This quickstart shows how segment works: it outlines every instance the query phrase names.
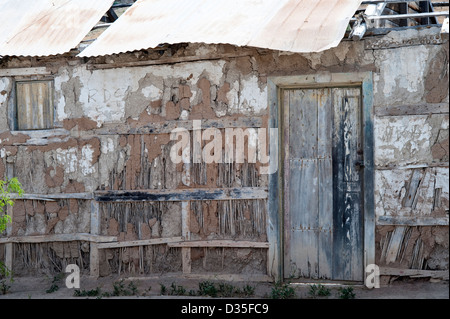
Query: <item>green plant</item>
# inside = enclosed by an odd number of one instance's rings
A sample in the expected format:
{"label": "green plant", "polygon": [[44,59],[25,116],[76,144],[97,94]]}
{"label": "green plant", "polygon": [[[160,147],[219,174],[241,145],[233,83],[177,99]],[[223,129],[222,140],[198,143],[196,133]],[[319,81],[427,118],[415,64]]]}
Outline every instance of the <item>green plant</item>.
{"label": "green plant", "polygon": [[59,285],[55,284],[52,284],[49,289],[46,290],[46,293],[52,293],[58,290],[59,290]]}
{"label": "green plant", "polygon": [[233,285],[226,283],[219,283],[218,286],[218,294],[219,292],[220,296],[227,297],[231,297],[236,292],[238,292]]}
{"label": "green plant", "polygon": [[165,295],[167,293],[167,289],[165,285],[161,284],[160,285],[160,295]]}
{"label": "green plant", "polygon": [[3,294],[7,294],[11,287],[12,286],[7,283],[12,283],[14,280],[12,271],[1,262],[0,263],[0,293]]}
{"label": "green plant", "polygon": [[342,287],[337,291],[339,291],[339,295],[340,299],[353,299],[355,298],[355,294],[353,291],[353,287]]}
{"label": "green plant", "polygon": [[288,283],[277,282],[273,288],[272,288],[270,296],[273,299],[290,299],[295,297],[296,296],[295,289],[287,284]]}
{"label": "green plant", "polygon": [[186,295],[186,289],[182,286],[178,286],[174,283],[172,283],[168,294],[170,295],[181,296]]}
{"label": "green plant", "polygon": [[60,272],[62,273],[59,273],[53,277],[52,284],[49,289],[46,290],[46,293],[52,293],[58,290],[59,290],[59,285],[65,276],[66,275],[64,272]]}
{"label": "green plant", "polygon": [[318,285],[312,284],[314,285],[310,285],[309,292],[310,295],[314,297],[317,296],[321,296],[321,297],[325,296],[329,296],[331,293],[330,289],[329,289],[323,285],[319,284]]}
{"label": "green plant", "polygon": [[[8,224],[12,222],[11,216],[6,213],[7,207],[8,205],[12,207],[14,205],[14,201],[11,197],[11,193],[17,193],[19,197],[23,196],[24,192],[20,183],[17,178],[10,178],[12,179],[0,180],[0,234],[6,230]],[[13,275],[11,271],[4,263],[0,261],[0,291],[3,295],[7,293],[11,287],[7,282],[13,283]]]}
{"label": "green plant", "polygon": [[4,280],[3,280],[1,281],[0,282],[0,293],[4,295],[10,290],[11,286]]}
{"label": "green plant", "polygon": [[77,297],[95,297],[102,296],[101,291],[101,290],[98,286],[97,288],[89,290],[75,290],[74,292],[74,296]]}
{"label": "green plant", "polygon": [[119,280],[121,281],[117,281],[113,283],[113,291],[111,295],[114,296],[129,296],[136,295],[137,293],[137,287],[132,280],[125,288],[124,279]]}
{"label": "green plant", "polygon": [[253,286],[251,286],[247,284],[247,285],[244,286],[242,292],[243,290],[243,294],[245,297],[249,297],[254,295],[255,291],[255,287]]}
{"label": "green plant", "polygon": [[23,196],[24,192],[20,183],[17,178],[13,178],[5,180],[0,180],[0,234],[6,229],[8,223],[11,223],[11,217],[5,211],[8,205],[12,207],[14,205],[14,201],[11,197],[11,193],[17,193],[19,197]]}
{"label": "green plant", "polygon": [[199,289],[198,294],[201,296],[206,296],[217,297],[218,291],[217,287],[215,286],[213,282],[207,281],[201,281],[203,282],[199,282]]}

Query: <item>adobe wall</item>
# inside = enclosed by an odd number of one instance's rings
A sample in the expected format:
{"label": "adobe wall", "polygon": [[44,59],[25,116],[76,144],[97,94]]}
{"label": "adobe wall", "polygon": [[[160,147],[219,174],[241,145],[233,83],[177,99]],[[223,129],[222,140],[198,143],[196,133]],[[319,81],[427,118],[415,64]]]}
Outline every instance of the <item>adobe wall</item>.
{"label": "adobe wall", "polygon": [[[375,185],[377,265],[404,268],[448,269],[448,212],[449,208],[448,169],[449,118],[448,113],[448,43],[439,37],[439,28],[396,32],[358,42],[344,41],[336,48],[321,53],[301,54],[219,45],[175,45],[156,51],[145,51],[83,60],[73,56],[34,58],[6,58],[1,61],[0,69],[44,67],[54,76],[56,130],[10,132],[9,107],[14,96],[13,77],[0,76],[0,178],[17,176],[28,194],[65,194],[47,201],[32,196],[17,201],[12,212],[13,224],[8,234],[14,237],[84,233],[116,237],[119,242],[184,237],[193,240],[225,240],[267,242],[267,196],[268,180],[259,163],[179,163],[170,161],[170,149],[176,143],[169,138],[174,126],[187,128],[192,136],[192,120],[202,120],[203,127],[228,128],[268,128],[267,78],[273,76],[372,71],[374,87]],[[183,272],[183,248],[162,244],[98,249],[100,276],[115,273],[145,274]],[[23,273],[61,270],[66,263],[77,262],[88,273],[92,246],[89,241],[76,240],[33,244],[15,242],[13,267]],[[190,273],[268,275],[266,248],[200,248],[190,248]],[[213,191],[224,188],[252,188],[248,195],[212,195],[208,201],[191,195],[188,200],[156,200],[148,195],[197,189]],[[137,201],[96,200],[100,195],[111,196],[125,190],[144,191]],[[98,224],[93,225],[92,215],[98,214]],[[156,65],[145,65],[150,59]],[[191,57],[203,57],[196,62]]]}

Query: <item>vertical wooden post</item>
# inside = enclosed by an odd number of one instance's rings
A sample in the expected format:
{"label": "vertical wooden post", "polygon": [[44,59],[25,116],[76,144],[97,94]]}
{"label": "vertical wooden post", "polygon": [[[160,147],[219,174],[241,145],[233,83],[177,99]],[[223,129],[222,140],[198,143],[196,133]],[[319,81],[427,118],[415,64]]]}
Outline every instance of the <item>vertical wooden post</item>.
{"label": "vertical wooden post", "polygon": [[[14,243],[6,243],[5,246],[5,266],[11,271],[13,267],[13,263],[14,253],[13,254],[14,247]],[[12,235],[12,224],[14,221],[13,211],[13,207],[6,205],[6,212],[11,218],[12,223],[7,225],[6,232],[6,233],[8,237]],[[10,179],[14,177],[14,166],[12,162],[7,159],[6,170],[6,175],[8,179]]]}
{"label": "vertical wooden post", "polygon": [[[184,238],[184,240],[190,240],[190,202],[188,201],[184,201],[181,203],[182,207],[182,235]],[[182,260],[182,270],[184,274],[192,273],[191,272],[191,248],[187,247],[185,248],[181,248]]]}
{"label": "vertical wooden post", "polygon": [[[13,266],[13,255],[14,257],[13,250],[14,246],[13,248],[14,243],[6,243],[5,246],[5,265],[7,269],[11,271]],[[11,206],[7,206],[7,213],[13,220],[13,209]],[[12,226],[13,225],[9,224],[6,230],[7,236],[10,236],[12,232]]]}
{"label": "vertical wooden post", "polygon": [[364,268],[371,264],[375,264],[375,211],[374,188],[374,140],[373,107],[373,92],[372,73],[368,72],[364,79],[362,84],[363,104],[363,118],[364,154],[364,225]]}
{"label": "vertical wooden post", "polygon": [[[97,278],[99,277],[99,264],[100,262],[99,257],[99,253],[98,244],[95,242],[90,242],[90,276]],[[92,235],[99,235],[100,231],[100,220],[99,203],[92,199],[91,204],[91,219],[90,221],[91,225],[90,229]]]}

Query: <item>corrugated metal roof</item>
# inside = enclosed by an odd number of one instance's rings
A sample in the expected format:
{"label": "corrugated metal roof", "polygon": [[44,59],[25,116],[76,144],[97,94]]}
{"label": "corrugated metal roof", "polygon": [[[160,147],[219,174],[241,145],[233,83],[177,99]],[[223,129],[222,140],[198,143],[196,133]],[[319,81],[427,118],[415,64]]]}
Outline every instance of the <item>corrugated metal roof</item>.
{"label": "corrugated metal roof", "polygon": [[345,33],[348,22],[360,5],[361,0],[196,0],[138,0],[94,42],[82,52],[78,56],[100,56],[156,47],[160,44],[189,43],[206,43],[210,44],[225,43],[241,46],[250,46],[296,52],[318,52],[338,45]]}
{"label": "corrugated metal roof", "polygon": [[1,23],[0,42],[0,55],[7,56],[45,56],[65,53],[76,47],[84,37],[101,18],[112,5],[113,0],[15,0],[1,0],[0,5],[0,19]]}

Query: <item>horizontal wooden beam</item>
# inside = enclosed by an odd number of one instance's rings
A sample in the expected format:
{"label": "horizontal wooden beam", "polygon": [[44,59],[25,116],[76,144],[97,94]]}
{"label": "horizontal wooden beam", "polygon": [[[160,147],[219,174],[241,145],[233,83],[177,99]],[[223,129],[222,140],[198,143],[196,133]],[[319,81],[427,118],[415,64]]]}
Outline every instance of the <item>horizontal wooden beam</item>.
{"label": "horizontal wooden beam", "polygon": [[242,188],[224,188],[208,189],[204,188],[200,189],[162,190],[118,191],[96,191],[94,197],[96,201],[103,202],[121,202],[144,201],[177,201],[200,200],[222,200],[245,199],[266,199],[268,195],[268,192],[267,188],[261,188],[246,187]]}
{"label": "horizontal wooden beam", "polygon": [[125,279],[131,281],[156,280],[160,280],[165,278],[169,278],[173,277],[177,279],[181,278],[185,279],[200,280],[213,280],[231,282],[274,282],[273,278],[267,275],[244,274],[204,274],[206,273],[198,274],[192,274],[194,273],[186,274],[167,274],[155,276],[143,277],[129,277]]}
{"label": "horizontal wooden beam", "polygon": [[16,193],[10,195],[12,199],[19,200],[36,200],[53,201],[61,199],[82,199],[89,200],[94,198],[94,197],[93,193],[90,193],[86,192],[84,193],[65,193],[43,194],[23,194],[22,196],[18,196]]}
{"label": "horizontal wooden beam", "polygon": [[438,217],[416,216],[403,217],[393,216],[379,216],[376,223],[377,226],[397,225],[400,226],[449,226],[449,217]]}
{"label": "horizontal wooden beam", "polygon": [[[125,124],[110,125],[106,124],[103,127],[92,130],[95,135],[114,135],[145,134],[170,134],[175,129],[183,128],[189,131],[193,130],[193,120],[174,120],[172,121],[166,121],[149,123],[149,124],[133,128],[129,125]],[[262,117],[239,117],[237,118],[209,119],[201,120],[201,129],[212,128],[216,128],[220,129],[227,128],[258,128],[262,127]]]}
{"label": "horizontal wooden beam", "polygon": [[449,113],[449,103],[431,103],[429,104],[405,105],[376,106],[374,109],[375,115],[380,117],[387,116],[393,116],[416,115],[441,114]]}
{"label": "horizontal wooden beam", "polygon": [[58,234],[42,235],[30,236],[10,237],[0,238],[0,244],[7,243],[34,243],[57,242],[82,241],[86,241],[98,243],[110,242],[117,241],[117,237],[113,236],[105,236],[95,235],[84,233],[73,233],[69,234]]}
{"label": "horizontal wooden beam", "polygon": [[245,51],[238,54],[232,53],[217,54],[205,56],[192,56],[176,57],[162,58],[155,60],[140,61],[130,62],[123,62],[100,64],[87,64],[87,69],[90,70],[107,69],[116,68],[146,66],[169,64],[183,63],[188,62],[197,62],[204,61],[226,59],[243,57],[248,56],[252,53],[249,51],[247,52]]}
{"label": "horizontal wooden beam", "polygon": [[386,267],[380,267],[380,275],[401,276],[407,276],[415,278],[427,277],[445,279],[443,280],[448,280],[449,278],[449,270],[430,270],[408,269],[401,269]]}
{"label": "horizontal wooden beam", "polygon": [[151,245],[166,244],[170,243],[179,242],[183,240],[183,237],[171,237],[169,238],[157,238],[145,240],[126,241],[116,242],[106,243],[102,243],[98,244],[98,249],[105,249],[114,248],[129,247],[142,246]]}
{"label": "horizontal wooden beam", "polygon": [[30,68],[12,68],[0,69],[0,76],[18,76],[37,75],[49,75],[52,73],[45,67],[32,67]]}
{"label": "horizontal wooden beam", "polygon": [[205,241],[186,241],[174,243],[169,243],[168,246],[171,247],[181,247],[179,248],[188,247],[209,247],[214,248],[218,247],[231,248],[269,248],[269,242],[259,242],[245,241],[223,240],[207,240]]}
{"label": "horizontal wooden beam", "polygon": [[449,167],[449,162],[439,162],[435,163],[429,163],[419,164],[405,165],[401,165],[391,164],[383,166],[379,165],[374,168],[377,170],[403,170],[412,169],[425,168],[444,167]]}
{"label": "horizontal wooden beam", "polygon": [[176,201],[199,200],[222,200],[245,199],[266,199],[268,195],[268,188],[248,187],[241,188],[201,188],[191,189],[169,190],[140,190],[118,191],[98,191],[91,193],[65,193],[43,194],[24,194],[21,197],[14,193],[10,195],[12,199],[19,200],[34,200],[53,201],[63,199],[80,199],[89,200],[94,199],[99,202],[112,201],[120,202],[141,201]]}

